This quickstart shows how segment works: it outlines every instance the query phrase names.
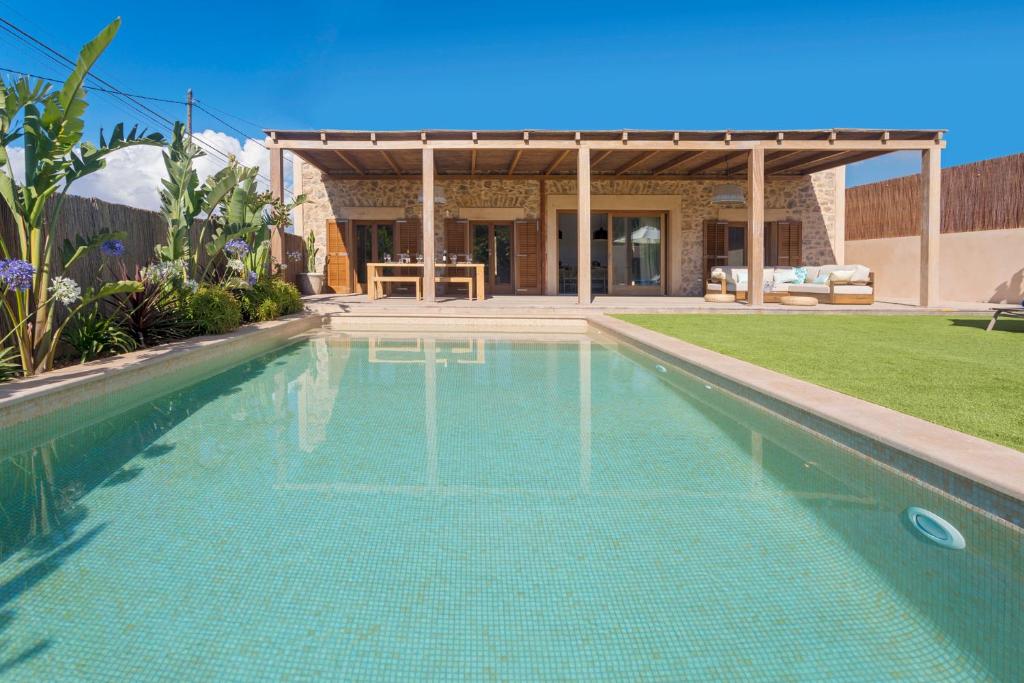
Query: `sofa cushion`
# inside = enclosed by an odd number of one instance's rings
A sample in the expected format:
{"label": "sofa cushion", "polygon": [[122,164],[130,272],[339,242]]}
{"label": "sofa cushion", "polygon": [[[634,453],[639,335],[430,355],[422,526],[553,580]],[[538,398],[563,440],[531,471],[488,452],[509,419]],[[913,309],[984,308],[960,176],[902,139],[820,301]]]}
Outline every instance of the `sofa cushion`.
{"label": "sofa cushion", "polygon": [[870,269],[862,265],[849,265],[845,268],[852,268],[854,272],[850,279],[850,283],[858,285],[866,285],[870,280],[871,273]]}
{"label": "sofa cushion", "polygon": [[827,294],[830,290],[827,284],[793,284],[788,286],[788,290],[790,294],[812,293],[819,294]]}
{"label": "sofa cushion", "polygon": [[836,285],[833,291],[837,294],[873,294],[873,287],[866,285],[854,285]]}
{"label": "sofa cushion", "polygon": [[829,273],[828,281],[835,284],[849,284],[855,272],[855,269],[845,269],[841,270],[834,270]]}
{"label": "sofa cushion", "polygon": [[[773,270],[773,275],[771,280],[775,286],[793,282],[797,279],[796,269],[792,268],[777,268]],[[769,281],[769,278],[766,271],[765,281]]]}

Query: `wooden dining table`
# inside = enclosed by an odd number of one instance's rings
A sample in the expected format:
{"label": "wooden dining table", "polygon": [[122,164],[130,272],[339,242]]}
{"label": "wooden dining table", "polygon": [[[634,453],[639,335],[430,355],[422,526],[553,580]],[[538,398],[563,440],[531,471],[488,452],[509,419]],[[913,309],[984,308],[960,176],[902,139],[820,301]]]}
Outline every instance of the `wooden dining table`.
{"label": "wooden dining table", "polygon": [[[391,262],[367,262],[367,293],[369,301],[376,300],[376,279],[384,274],[385,269],[419,269],[421,280],[424,263],[404,263],[393,261]],[[454,263],[444,262],[435,264],[435,271],[461,269],[475,271],[474,293],[477,300],[485,300],[485,263],[460,262]]]}

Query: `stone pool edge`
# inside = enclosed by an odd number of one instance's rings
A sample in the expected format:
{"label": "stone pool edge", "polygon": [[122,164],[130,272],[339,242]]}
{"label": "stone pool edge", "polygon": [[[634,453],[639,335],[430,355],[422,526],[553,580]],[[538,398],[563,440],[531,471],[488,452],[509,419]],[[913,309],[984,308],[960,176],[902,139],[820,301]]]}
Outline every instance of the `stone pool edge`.
{"label": "stone pool edge", "polygon": [[214,360],[231,365],[273,349],[288,339],[323,325],[323,315],[305,312],[266,322],[249,324],[225,335],[196,337],[55,370],[33,377],[16,379],[0,385],[0,429],[11,427],[100,397],[104,397],[144,381],[153,381]]}
{"label": "stone pool edge", "polygon": [[872,403],[697,346],[681,340],[604,315],[595,315],[587,318],[592,328],[669,361],[682,369],[842,445],[890,465],[951,495],[1020,527],[1024,527],[1024,453]]}

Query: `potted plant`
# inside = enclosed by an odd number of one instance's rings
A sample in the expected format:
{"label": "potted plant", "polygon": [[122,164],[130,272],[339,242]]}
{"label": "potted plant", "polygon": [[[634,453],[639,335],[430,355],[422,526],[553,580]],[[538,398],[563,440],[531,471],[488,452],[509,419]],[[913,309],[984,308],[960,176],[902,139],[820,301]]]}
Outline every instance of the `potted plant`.
{"label": "potted plant", "polygon": [[307,267],[306,272],[299,273],[299,284],[304,294],[321,294],[324,283],[324,274],[321,272],[316,272],[316,258],[320,248],[316,246],[315,239],[315,235],[312,231],[307,234],[306,241],[306,263]]}

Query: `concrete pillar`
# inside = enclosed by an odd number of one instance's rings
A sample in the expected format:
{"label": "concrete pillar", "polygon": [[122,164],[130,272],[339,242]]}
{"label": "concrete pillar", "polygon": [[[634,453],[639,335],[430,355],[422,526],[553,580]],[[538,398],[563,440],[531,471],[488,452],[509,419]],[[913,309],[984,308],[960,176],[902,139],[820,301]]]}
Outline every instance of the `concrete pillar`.
{"label": "concrete pillar", "polygon": [[921,196],[920,285],[919,306],[926,307],[938,305],[940,289],[939,278],[939,266],[940,262],[939,245],[941,225],[941,182],[940,149],[937,145],[934,149],[923,150],[921,154]]}
{"label": "concrete pillar", "polygon": [[435,221],[434,185],[435,180],[433,148],[425,147],[422,153],[422,189],[423,193],[422,212],[423,248],[424,265],[423,272],[423,302],[432,304],[435,300]]}
{"label": "concrete pillar", "polygon": [[748,304],[759,305],[763,303],[764,249],[764,219],[765,211],[764,150],[760,146],[750,150],[750,160],[748,166],[747,209],[747,234]]}
{"label": "concrete pillar", "polygon": [[577,218],[578,254],[577,283],[578,301],[579,305],[588,305],[591,301],[591,172],[590,151],[589,147],[581,146],[578,152],[577,189],[578,205]]}

